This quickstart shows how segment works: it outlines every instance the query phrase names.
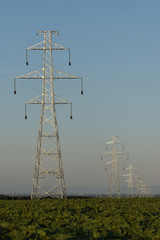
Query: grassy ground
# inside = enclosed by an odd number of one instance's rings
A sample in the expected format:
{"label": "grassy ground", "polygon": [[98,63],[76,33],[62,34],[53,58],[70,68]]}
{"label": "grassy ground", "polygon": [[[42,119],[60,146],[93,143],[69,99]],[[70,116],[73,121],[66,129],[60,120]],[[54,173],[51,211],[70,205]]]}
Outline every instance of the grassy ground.
{"label": "grassy ground", "polygon": [[41,200],[0,200],[0,239],[14,239],[18,240],[23,239],[54,239],[58,240],[63,239],[127,239],[141,240],[139,239],[149,240],[160,239],[160,198],[124,198],[120,199],[100,198],[91,198],[89,199],[57,199],[53,200],[49,199]]}

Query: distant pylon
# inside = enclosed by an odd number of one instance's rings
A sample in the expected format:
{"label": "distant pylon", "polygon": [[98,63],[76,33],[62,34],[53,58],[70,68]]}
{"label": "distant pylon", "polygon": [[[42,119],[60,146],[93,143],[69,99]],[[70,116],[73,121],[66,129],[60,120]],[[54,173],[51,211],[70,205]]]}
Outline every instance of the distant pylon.
{"label": "distant pylon", "polygon": [[126,176],[128,176],[128,180],[125,181],[128,182],[128,197],[134,196],[133,195],[133,168],[132,164],[129,164],[128,168],[124,168],[127,170],[128,170],[128,174],[123,175]]}
{"label": "distant pylon", "polygon": [[42,79],[42,93],[40,96],[36,97],[29,101],[25,103],[25,119],[27,119],[27,114],[26,105],[29,104],[41,104],[41,112],[36,153],[34,168],[33,181],[32,185],[31,198],[35,198],[37,199],[49,197],[54,198],[63,198],[66,194],[65,182],[64,175],[61,150],[60,145],[59,134],[57,121],[55,104],[70,104],[71,108],[71,113],[70,117],[72,120],[72,106],[71,102],[69,102],[55,95],[54,84],[55,79],[81,79],[81,94],[83,94],[83,79],[80,77],[59,71],[53,68],[53,50],[69,50],[69,65],[71,65],[70,58],[70,49],[66,47],[59,45],[52,41],[52,37],[60,33],[57,31],[38,31],[37,36],[39,32],[39,34],[43,36],[44,40],[40,43],[34,45],[26,49],[26,65],[28,65],[28,50],[43,50],[43,68],[17,77],[15,77],[14,85],[15,87],[14,92],[16,95],[16,79]]}
{"label": "distant pylon", "polygon": [[135,182],[136,192],[136,196],[139,196],[140,194],[140,178],[139,174],[136,174],[135,177]]}
{"label": "distant pylon", "polygon": [[118,139],[118,137],[114,136],[113,138],[112,136],[112,141],[105,143],[107,144],[106,149],[108,149],[108,145],[113,145],[113,150],[111,150],[102,154],[102,156],[105,155],[112,155],[112,160],[108,162],[105,163],[107,164],[111,164],[111,171],[109,185],[109,196],[112,197],[120,197],[120,183],[119,178],[118,161],[118,155],[127,155],[126,153],[122,151],[122,152],[118,150],[117,146],[118,144],[122,144],[123,145]]}
{"label": "distant pylon", "polygon": [[142,179],[141,180],[138,174],[136,175],[138,175],[137,180],[138,184],[137,182],[138,186],[138,191],[137,195],[140,197],[150,197],[151,196],[150,192],[150,188],[145,184],[144,183]]}

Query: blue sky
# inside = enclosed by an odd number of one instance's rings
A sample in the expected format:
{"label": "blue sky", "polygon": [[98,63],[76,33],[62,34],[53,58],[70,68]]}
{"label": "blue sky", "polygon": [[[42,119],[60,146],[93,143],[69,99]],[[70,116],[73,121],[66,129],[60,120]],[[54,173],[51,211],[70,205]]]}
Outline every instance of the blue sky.
{"label": "blue sky", "polygon": [[58,107],[57,112],[62,150],[65,177],[67,188],[74,187],[106,187],[106,180],[105,165],[100,160],[100,154],[105,151],[105,143],[112,136],[119,136],[125,144],[125,150],[129,155],[132,163],[148,185],[159,185],[160,181],[159,172],[160,166],[159,162],[160,130],[160,97],[159,93],[160,87],[159,75],[160,57],[160,32],[159,28],[160,18],[159,14],[160,6],[160,1],[138,0],[99,0],[76,1],[72,0],[47,1],[36,0],[20,1],[2,0],[0,11],[1,46],[0,51],[0,80],[1,84],[0,95],[0,107],[1,111],[0,126],[0,157],[1,161],[0,174],[0,191],[30,191],[32,182],[33,167],[39,121],[40,109],[36,107],[28,107],[28,113],[29,117],[28,121],[24,121],[24,102],[39,94],[41,87],[41,82],[18,80],[23,85],[17,84],[17,95],[13,96],[13,81],[14,77],[40,68],[42,63],[42,54],[35,52],[29,53],[29,66],[25,66],[25,48],[43,40],[35,35],[38,30],[59,30],[60,35],[54,38],[56,42],[71,48],[72,67],[68,67],[67,53],[56,54],[54,61],[54,68],[84,77],[84,97],[80,96],[80,81],[63,81],[55,83],[57,94],[73,103],[73,121],[69,121],[69,107]]}

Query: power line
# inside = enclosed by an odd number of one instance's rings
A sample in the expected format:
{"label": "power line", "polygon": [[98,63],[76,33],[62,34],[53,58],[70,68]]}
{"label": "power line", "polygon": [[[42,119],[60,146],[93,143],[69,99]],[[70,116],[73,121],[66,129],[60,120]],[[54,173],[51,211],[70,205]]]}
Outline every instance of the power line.
{"label": "power line", "polygon": [[11,60],[20,64],[26,64],[24,62],[16,59],[12,57],[6,55],[2,53],[0,53],[0,55]]}

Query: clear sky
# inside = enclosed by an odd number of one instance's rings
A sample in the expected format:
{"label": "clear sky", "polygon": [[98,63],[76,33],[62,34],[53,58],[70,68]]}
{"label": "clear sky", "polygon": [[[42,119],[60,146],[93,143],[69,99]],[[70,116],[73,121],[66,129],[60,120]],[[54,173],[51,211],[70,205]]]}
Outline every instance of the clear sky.
{"label": "clear sky", "polygon": [[24,121],[24,102],[40,94],[41,82],[32,80],[19,80],[17,87],[17,95],[13,96],[13,81],[14,77],[40,68],[42,63],[42,54],[36,51],[29,54],[29,66],[25,66],[25,48],[42,41],[41,37],[36,36],[37,30],[59,30],[60,35],[55,37],[55,42],[71,48],[72,67],[68,66],[67,53],[56,53],[54,60],[54,68],[83,77],[84,81],[84,96],[80,96],[80,81],[55,81],[55,87],[58,95],[73,103],[73,121],[69,120],[69,106],[58,107],[57,113],[65,176],[67,189],[74,187],[105,187],[107,183],[106,179],[105,164],[100,159],[101,153],[105,151],[105,143],[113,136],[119,136],[125,146],[125,151],[130,155],[130,161],[147,185],[160,185],[160,156],[159,152],[160,146],[160,29],[160,0],[83,0],[79,1],[73,0],[26,0],[2,0],[0,10],[0,28],[1,32],[0,43],[0,113],[0,191],[30,192],[32,183],[33,168],[37,137],[40,112],[40,108],[33,106],[28,107],[28,121]]}

